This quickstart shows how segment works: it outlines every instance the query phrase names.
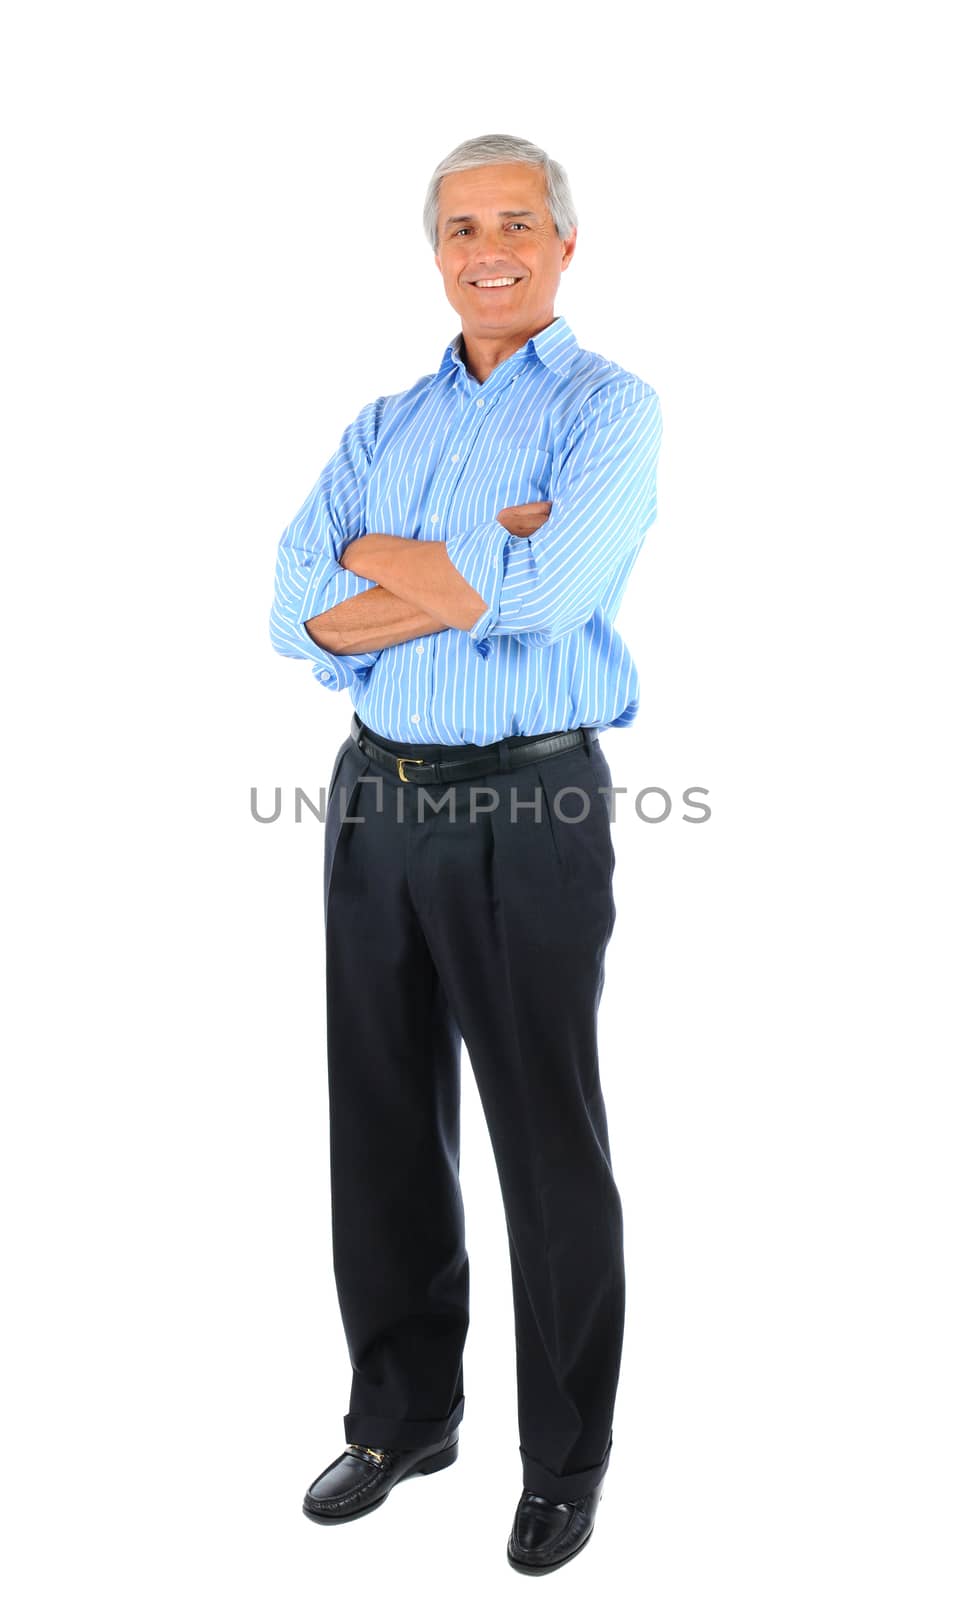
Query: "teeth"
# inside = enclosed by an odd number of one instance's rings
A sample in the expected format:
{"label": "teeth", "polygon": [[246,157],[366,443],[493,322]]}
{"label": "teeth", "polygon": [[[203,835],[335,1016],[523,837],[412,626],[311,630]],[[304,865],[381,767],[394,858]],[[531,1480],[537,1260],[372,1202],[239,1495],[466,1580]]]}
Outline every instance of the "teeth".
{"label": "teeth", "polygon": [[481,287],[491,287],[512,285],[517,281],[515,277],[505,277],[496,279],[476,280],[476,286]]}

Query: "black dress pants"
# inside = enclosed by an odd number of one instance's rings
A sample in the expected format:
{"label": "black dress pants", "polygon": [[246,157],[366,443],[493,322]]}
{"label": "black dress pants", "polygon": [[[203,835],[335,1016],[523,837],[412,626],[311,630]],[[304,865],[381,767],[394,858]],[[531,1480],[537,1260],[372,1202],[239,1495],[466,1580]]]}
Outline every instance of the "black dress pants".
{"label": "black dress pants", "polygon": [[[466,1045],[491,1139],[504,1203],[514,1299],[520,1448],[524,1486],[555,1501],[578,1497],[597,1484],[608,1462],[622,1346],[625,1296],[621,1199],[613,1176],[597,1052],[597,1013],[604,980],[604,954],[615,920],[608,788],[613,780],[597,738],[587,728],[583,746],[518,768],[448,784],[406,783],[361,752],[350,734],[338,751],[326,803],[324,877],[333,1263],[352,1372],[345,1440],[401,1449],[437,1441],[461,1420],[464,1406],[463,1353],[469,1319],[467,1254],[459,1168],[461,1036]],[[478,754],[478,746],[404,745],[367,732],[395,753],[441,760]]]}

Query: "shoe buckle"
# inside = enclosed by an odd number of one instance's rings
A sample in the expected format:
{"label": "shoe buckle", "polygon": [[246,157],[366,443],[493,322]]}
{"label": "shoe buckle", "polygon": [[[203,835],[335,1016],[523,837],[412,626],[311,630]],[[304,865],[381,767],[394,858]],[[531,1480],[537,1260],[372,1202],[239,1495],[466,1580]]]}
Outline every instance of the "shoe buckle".
{"label": "shoe buckle", "polygon": [[369,1446],[353,1442],[349,1444],[349,1448],[364,1451],[377,1461],[378,1465],[384,1466],[384,1453]]}

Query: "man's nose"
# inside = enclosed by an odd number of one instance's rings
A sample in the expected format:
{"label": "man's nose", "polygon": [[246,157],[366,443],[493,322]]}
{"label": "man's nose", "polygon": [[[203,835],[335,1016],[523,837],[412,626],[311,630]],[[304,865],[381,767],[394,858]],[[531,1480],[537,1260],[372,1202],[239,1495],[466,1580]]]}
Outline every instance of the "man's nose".
{"label": "man's nose", "polygon": [[474,241],[471,260],[474,265],[479,267],[502,268],[506,270],[510,259],[507,253],[507,247],[505,242],[492,240],[492,237],[485,237],[478,241]]}

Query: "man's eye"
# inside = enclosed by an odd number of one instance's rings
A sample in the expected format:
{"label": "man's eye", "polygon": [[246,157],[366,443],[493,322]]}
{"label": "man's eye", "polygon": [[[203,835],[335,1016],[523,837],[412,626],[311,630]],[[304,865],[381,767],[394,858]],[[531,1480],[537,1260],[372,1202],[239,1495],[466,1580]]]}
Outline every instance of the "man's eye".
{"label": "man's eye", "polygon": [[[455,230],[454,236],[458,236],[465,232],[472,231],[469,226],[464,226]],[[522,222],[516,222],[509,225],[512,227],[517,227],[526,230],[529,226]]]}

